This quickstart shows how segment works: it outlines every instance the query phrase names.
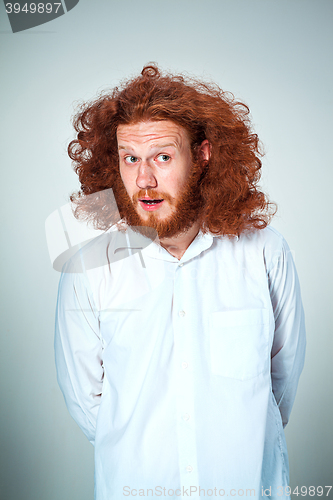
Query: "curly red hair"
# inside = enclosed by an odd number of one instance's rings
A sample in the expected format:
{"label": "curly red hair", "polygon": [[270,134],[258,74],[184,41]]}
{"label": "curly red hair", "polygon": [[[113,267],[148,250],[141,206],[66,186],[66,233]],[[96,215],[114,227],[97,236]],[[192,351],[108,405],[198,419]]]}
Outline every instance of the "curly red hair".
{"label": "curly red hair", "polygon": [[[114,212],[103,200],[103,195],[100,199],[104,207],[93,208],[86,203],[87,195],[100,192],[109,188],[113,188],[117,202],[117,187],[121,181],[120,175],[116,133],[118,125],[150,120],[171,120],[184,128],[189,133],[193,161],[197,161],[197,149],[206,138],[211,146],[211,157],[201,176],[198,185],[202,206],[200,219],[202,232],[209,231],[214,234],[237,235],[247,230],[260,229],[266,227],[274,213],[274,206],[257,187],[260,177],[261,163],[258,136],[252,132],[249,116],[249,108],[244,104],[235,100],[232,94],[222,91],[217,85],[187,78],[182,75],[161,74],[155,63],[144,67],[140,76],[125,82],[110,93],[103,94],[93,102],[83,104],[73,122],[78,137],[68,145],[68,154],[74,162],[74,169],[78,175],[81,185],[81,190],[71,196],[71,201],[76,204],[75,217],[90,219],[98,229],[106,229],[116,222]],[[120,216],[124,216],[120,207]]]}

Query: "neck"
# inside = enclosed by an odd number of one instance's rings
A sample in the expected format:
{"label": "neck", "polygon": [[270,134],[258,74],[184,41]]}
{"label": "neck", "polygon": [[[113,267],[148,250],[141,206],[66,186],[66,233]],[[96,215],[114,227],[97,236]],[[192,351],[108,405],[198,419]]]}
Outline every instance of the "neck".
{"label": "neck", "polygon": [[162,247],[166,249],[168,252],[179,260],[180,260],[183,255],[194,239],[199,231],[200,225],[197,221],[189,230],[185,232],[170,238],[166,238],[160,239],[160,243]]}

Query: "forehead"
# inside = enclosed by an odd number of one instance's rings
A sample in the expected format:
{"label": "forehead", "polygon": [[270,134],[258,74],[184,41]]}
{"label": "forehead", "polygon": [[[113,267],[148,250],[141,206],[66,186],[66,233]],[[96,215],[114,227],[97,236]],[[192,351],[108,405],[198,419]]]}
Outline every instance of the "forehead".
{"label": "forehead", "polygon": [[147,121],[143,121],[131,124],[119,125],[117,129],[117,139],[119,147],[123,146],[124,147],[130,144],[151,145],[161,143],[165,144],[169,143],[180,149],[189,145],[189,139],[187,131],[182,127],[170,120],[166,120],[156,121],[151,120]]}

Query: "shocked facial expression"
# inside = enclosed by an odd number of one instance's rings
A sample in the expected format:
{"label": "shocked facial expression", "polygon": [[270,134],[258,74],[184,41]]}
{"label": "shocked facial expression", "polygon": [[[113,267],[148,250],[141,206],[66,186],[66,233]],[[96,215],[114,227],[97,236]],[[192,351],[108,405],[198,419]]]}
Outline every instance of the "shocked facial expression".
{"label": "shocked facial expression", "polygon": [[[191,177],[193,173],[193,165],[189,137],[186,129],[169,120],[161,121],[145,121],[127,125],[120,125],[117,130],[120,174],[125,188],[142,225],[148,225],[157,229],[160,236],[171,235],[187,226],[193,216],[189,212],[193,211],[193,191],[194,186]],[[209,148],[207,140],[207,145],[201,145],[201,153],[208,155]]]}

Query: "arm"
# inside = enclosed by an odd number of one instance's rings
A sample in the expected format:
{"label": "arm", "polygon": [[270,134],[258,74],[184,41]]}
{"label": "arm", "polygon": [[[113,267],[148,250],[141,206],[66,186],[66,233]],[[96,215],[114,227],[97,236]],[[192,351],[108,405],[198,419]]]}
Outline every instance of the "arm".
{"label": "arm", "polygon": [[102,347],[99,332],[99,324],[98,315],[94,305],[92,294],[89,289],[89,285],[83,273],[72,273],[64,272],[60,278],[56,316],[55,347],[55,354],[58,382],[63,394],[69,411],[71,415],[86,435],[91,443],[94,444],[96,423],[101,396],[104,371],[102,363]]}
{"label": "arm", "polygon": [[287,424],[296,393],[299,378],[304,365],[305,349],[305,333],[304,316],[298,279],[291,252],[286,242],[282,238],[280,249],[274,255],[272,266],[268,273],[268,280],[275,321],[275,332],[271,355],[271,369],[272,389],[282,417],[283,427]]}

